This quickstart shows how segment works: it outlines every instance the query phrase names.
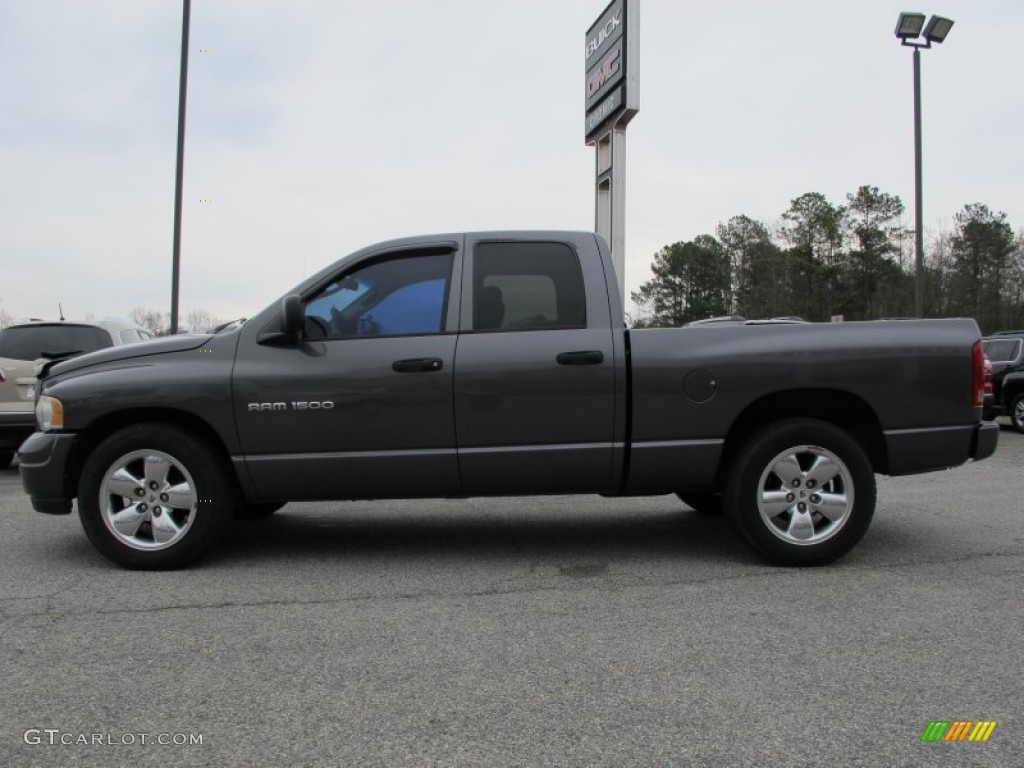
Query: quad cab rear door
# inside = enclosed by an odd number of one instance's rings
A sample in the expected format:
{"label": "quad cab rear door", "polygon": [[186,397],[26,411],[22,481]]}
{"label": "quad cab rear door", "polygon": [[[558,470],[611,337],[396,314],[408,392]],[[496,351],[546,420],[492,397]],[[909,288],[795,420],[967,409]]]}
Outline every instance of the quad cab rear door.
{"label": "quad cab rear door", "polygon": [[617,391],[623,392],[621,334],[614,334],[606,279],[593,235],[582,233],[531,233],[506,236],[467,234],[458,344],[455,359],[455,422],[463,489],[469,495],[611,491],[616,485],[613,467],[616,457],[615,426],[622,413],[617,410]]}

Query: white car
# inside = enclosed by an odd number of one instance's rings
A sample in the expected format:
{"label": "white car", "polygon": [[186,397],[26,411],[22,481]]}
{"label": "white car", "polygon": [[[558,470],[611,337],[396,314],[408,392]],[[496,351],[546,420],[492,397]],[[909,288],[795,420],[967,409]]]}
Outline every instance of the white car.
{"label": "white car", "polygon": [[0,469],[9,466],[20,443],[35,430],[34,408],[35,366],[38,359],[71,357],[109,347],[144,341],[153,337],[150,333],[127,320],[105,319],[97,322],[56,322],[34,321],[12,325],[0,331]]}

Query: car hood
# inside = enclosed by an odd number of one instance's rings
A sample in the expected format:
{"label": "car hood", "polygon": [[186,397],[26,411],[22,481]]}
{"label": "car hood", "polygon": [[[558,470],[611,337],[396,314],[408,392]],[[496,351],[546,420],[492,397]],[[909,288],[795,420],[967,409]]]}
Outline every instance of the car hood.
{"label": "car hood", "polygon": [[140,358],[169,353],[185,351],[197,348],[208,342],[212,335],[208,334],[185,334],[112,347],[60,361],[49,361],[37,369],[37,375],[42,378],[49,374],[58,375],[75,371],[92,366],[135,358]]}

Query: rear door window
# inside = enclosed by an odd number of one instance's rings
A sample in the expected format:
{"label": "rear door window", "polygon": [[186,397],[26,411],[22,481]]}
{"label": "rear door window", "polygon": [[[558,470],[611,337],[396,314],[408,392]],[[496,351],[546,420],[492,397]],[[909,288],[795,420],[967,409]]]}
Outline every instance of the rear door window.
{"label": "rear door window", "polygon": [[566,243],[548,242],[484,242],[475,246],[473,276],[474,288],[473,329],[482,331],[564,329],[586,327],[586,306],[583,278],[577,254]]}

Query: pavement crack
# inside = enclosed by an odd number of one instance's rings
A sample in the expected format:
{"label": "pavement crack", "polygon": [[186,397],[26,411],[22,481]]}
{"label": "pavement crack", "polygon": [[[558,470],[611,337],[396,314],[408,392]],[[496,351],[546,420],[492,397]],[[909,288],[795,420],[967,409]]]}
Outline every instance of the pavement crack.
{"label": "pavement crack", "polygon": [[[424,590],[392,593],[365,593],[331,598],[289,599],[272,598],[260,600],[228,600],[209,603],[183,603],[170,605],[83,610],[66,610],[52,605],[40,610],[14,613],[7,611],[2,612],[5,619],[43,616],[55,619],[86,616],[140,615],[195,610],[203,611],[248,608],[331,605],[386,600],[412,600],[487,597],[525,594],[597,592],[619,592],[660,587],[697,587],[755,579],[796,576],[808,570],[765,565],[740,574],[722,574],[699,579],[657,580],[633,574],[617,574],[613,572],[595,578],[581,579],[567,579],[560,577],[550,583],[522,585],[509,584],[507,580],[501,580],[488,587],[467,591]],[[1024,552],[1010,551],[972,554],[949,558],[924,559],[898,563],[841,566],[842,569],[860,571],[893,570],[935,565],[943,565],[997,558],[1020,558]],[[66,590],[41,597],[4,598],[5,602],[50,599]]]}

